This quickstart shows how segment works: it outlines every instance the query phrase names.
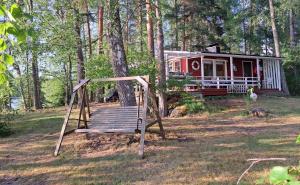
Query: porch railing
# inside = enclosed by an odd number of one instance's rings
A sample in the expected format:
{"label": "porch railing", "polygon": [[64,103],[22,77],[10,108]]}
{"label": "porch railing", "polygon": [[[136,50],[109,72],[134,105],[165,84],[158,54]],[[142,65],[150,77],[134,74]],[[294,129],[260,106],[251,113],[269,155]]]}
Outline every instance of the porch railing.
{"label": "porch railing", "polygon": [[215,88],[219,89],[222,88],[226,88],[229,94],[230,93],[246,93],[247,89],[251,87],[259,87],[261,86],[260,82],[257,77],[234,77],[231,81],[230,77],[222,76],[215,77],[211,76],[206,76],[203,78],[200,76],[171,76],[174,78],[180,81],[185,79],[189,79],[188,80],[189,83],[184,85],[187,91],[190,87],[194,87],[197,86],[201,88]]}

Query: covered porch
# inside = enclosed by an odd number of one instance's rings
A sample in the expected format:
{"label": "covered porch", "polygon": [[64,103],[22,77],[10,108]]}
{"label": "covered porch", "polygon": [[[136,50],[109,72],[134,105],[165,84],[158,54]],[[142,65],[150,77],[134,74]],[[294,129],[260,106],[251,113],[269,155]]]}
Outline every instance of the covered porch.
{"label": "covered porch", "polygon": [[167,80],[170,78],[180,80],[188,79],[188,83],[185,86],[185,91],[205,91],[205,89],[209,89],[213,91],[219,90],[224,92],[224,90],[228,93],[246,93],[248,89],[252,87],[259,90],[262,89],[281,91],[281,83],[280,64],[281,58],[262,56],[243,55],[216,53],[194,52],[178,51],[165,51],[165,57],[167,62],[166,71]]}

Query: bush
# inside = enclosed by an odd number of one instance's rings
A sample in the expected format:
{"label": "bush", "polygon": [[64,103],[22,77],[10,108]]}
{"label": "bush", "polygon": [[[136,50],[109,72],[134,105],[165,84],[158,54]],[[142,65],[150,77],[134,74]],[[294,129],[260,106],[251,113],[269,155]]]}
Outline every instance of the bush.
{"label": "bush", "polygon": [[60,106],[64,104],[64,83],[59,79],[49,79],[51,80],[47,80],[42,83],[42,91],[44,95],[45,101],[45,105],[49,107],[51,107]]}
{"label": "bush", "polygon": [[206,106],[204,102],[201,100],[196,99],[196,98],[191,95],[187,93],[182,93],[182,97],[180,101],[181,106],[182,105],[185,105],[187,108],[188,113],[192,114],[194,113],[198,113],[206,110]]}
{"label": "bush", "polygon": [[6,137],[14,133],[10,127],[9,126],[10,122],[15,118],[16,113],[14,112],[10,113],[4,113],[0,114],[0,137]]}

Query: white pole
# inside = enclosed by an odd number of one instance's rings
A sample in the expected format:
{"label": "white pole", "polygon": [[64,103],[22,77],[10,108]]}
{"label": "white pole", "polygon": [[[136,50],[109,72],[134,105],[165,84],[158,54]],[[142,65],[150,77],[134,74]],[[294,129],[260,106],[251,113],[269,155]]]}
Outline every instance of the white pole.
{"label": "white pole", "polygon": [[189,73],[188,58],[187,56],[186,59],[186,73]]}
{"label": "white pole", "polygon": [[271,62],[272,70],[272,77],[273,89],[276,89],[277,87],[276,81],[275,68],[275,62],[272,58]]}
{"label": "white pole", "polygon": [[218,76],[217,79],[217,89],[220,89],[220,81],[218,80],[220,80]]}
{"label": "white pole", "polygon": [[273,70],[274,76],[274,80],[275,88],[278,89],[278,83],[277,78],[278,80],[277,69],[277,61],[275,60],[273,60],[274,72]]}
{"label": "white pole", "polygon": [[263,88],[266,88],[266,82],[265,84],[267,76],[266,75],[266,63],[264,58],[263,60],[263,72],[264,82],[263,80],[264,84],[263,82]]}
{"label": "white pole", "polygon": [[267,82],[267,88],[270,89],[271,87],[269,83],[270,77],[270,65],[269,60],[266,60],[267,68],[267,72],[266,70],[267,74],[267,80],[266,78]]}
{"label": "white pole", "polygon": [[224,68],[225,76],[225,80],[228,80],[228,76],[227,67],[227,61],[225,61],[224,64],[225,65]]}
{"label": "white pole", "polygon": [[257,71],[257,76],[258,86],[259,90],[261,88],[260,75],[260,71],[259,58],[257,58],[256,61],[257,67],[256,65]]}
{"label": "white pole", "polygon": [[281,75],[280,64],[280,60],[278,60],[276,61],[277,65],[277,72],[278,76],[277,74],[278,78],[277,80],[278,82],[278,88],[280,92],[282,90],[281,83]]}
{"label": "white pole", "polygon": [[234,82],[234,80],[233,82],[234,78],[233,67],[233,57],[230,57],[230,71],[231,83],[233,86]]}
{"label": "white pole", "polygon": [[213,79],[216,79],[216,75],[217,77],[216,72],[216,62],[217,61],[213,60]]}
{"label": "white pole", "polygon": [[169,67],[168,54],[166,54],[165,57],[165,64],[166,76],[166,80],[170,79],[169,78]]}
{"label": "white pole", "polygon": [[204,89],[204,57],[205,56],[201,55],[201,75],[202,89]]}

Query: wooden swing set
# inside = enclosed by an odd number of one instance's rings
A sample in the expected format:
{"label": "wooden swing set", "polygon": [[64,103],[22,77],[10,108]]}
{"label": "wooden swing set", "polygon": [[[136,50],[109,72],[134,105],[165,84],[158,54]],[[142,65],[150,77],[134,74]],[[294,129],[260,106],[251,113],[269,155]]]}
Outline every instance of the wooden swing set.
{"label": "wooden swing set", "polygon": [[[138,99],[137,106],[115,107],[107,107],[98,109],[91,114],[90,109],[89,101],[87,93],[87,85],[91,80],[87,79],[85,80],[81,80],[79,84],[74,87],[73,91],[66,115],[65,116],[60,135],[56,145],[54,155],[57,156],[60,150],[61,145],[65,136],[75,131],[77,133],[121,133],[125,134],[132,133],[141,133],[139,150],[139,154],[142,158],[144,155],[144,147],[145,133],[147,129],[156,124],[158,124],[160,129],[160,134],[163,139],[165,138],[165,134],[159,113],[155,95],[150,89],[149,84],[149,76],[134,76],[130,77],[121,77],[92,80],[96,82],[106,82],[129,81],[137,81],[139,85],[138,92]],[[70,116],[72,111],[75,97],[78,92],[80,98],[79,102],[80,107],[77,122],[77,128],[67,131],[67,127],[70,120]],[[147,112],[148,108],[153,114],[155,120],[151,122],[147,120]],[[85,125],[81,126],[82,121]]]}

